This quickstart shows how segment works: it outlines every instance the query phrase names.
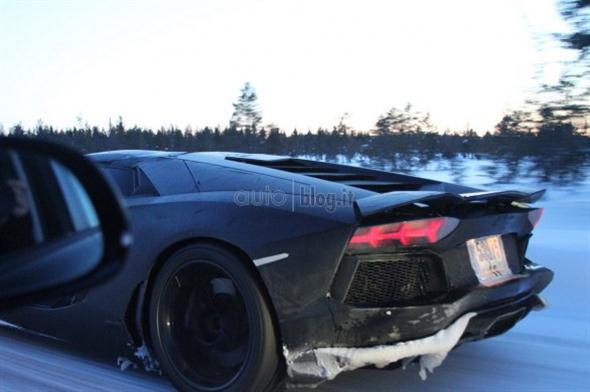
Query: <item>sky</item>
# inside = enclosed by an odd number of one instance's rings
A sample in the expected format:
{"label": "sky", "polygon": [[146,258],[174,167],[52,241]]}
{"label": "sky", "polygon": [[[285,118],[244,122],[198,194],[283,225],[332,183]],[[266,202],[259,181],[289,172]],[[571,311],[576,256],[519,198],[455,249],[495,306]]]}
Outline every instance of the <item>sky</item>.
{"label": "sky", "polygon": [[565,28],[552,0],[458,1],[331,0],[267,1],[226,0],[204,1],[22,1],[0,0],[0,121],[6,129],[19,122],[27,128],[41,122],[59,127],[69,127],[82,123],[104,127],[122,115],[125,124],[156,128],[166,126],[193,127],[227,125],[240,89],[247,80],[257,89],[264,125],[274,124],[288,131],[295,128],[301,131],[333,126],[347,112],[346,122],[356,130],[371,130],[379,116],[393,106],[402,108],[409,102],[418,110],[430,112],[432,121],[440,130],[472,128],[481,133],[492,129],[504,112],[521,105],[536,82],[533,76],[541,69],[545,79],[557,76],[561,51],[548,44],[540,44],[534,37]]}

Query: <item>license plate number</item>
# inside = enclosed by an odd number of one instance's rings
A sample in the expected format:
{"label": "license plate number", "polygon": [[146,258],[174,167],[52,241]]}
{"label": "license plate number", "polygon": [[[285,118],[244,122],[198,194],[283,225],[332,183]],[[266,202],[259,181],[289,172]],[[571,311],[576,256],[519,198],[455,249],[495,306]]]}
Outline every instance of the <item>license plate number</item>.
{"label": "license plate number", "polygon": [[510,279],[513,275],[508,264],[502,238],[500,235],[491,236],[468,240],[467,244],[471,265],[480,283],[485,286],[492,286],[503,282]]}

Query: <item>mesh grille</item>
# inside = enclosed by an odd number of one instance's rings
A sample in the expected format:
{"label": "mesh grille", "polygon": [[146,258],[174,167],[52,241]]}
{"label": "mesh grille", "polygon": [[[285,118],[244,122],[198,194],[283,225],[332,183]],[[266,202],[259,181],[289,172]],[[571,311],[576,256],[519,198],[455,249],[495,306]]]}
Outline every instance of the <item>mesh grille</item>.
{"label": "mesh grille", "polygon": [[436,259],[429,256],[417,255],[394,258],[390,256],[386,257],[366,259],[359,257],[359,263],[345,299],[346,303],[359,306],[374,306],[379,307],[403,304],[419,303],[439,295],[445,290],[444,275],[441,268]]}

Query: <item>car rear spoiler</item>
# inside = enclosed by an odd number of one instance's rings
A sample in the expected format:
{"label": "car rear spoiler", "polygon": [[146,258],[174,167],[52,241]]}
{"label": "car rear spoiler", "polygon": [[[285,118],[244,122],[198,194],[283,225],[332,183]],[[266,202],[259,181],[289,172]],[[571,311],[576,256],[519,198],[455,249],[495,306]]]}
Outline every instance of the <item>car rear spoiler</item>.
{"label": "car rear spoiler", "polygon": [[401,207],[416,203],[425,204],[432,206],[441,205],[455,205],[474,202],[499,203],[509,203],[514,202],[529,203],[533,203],[540,199],[545,193],[545,189],[533,192],[511,191],[488,191],[468,193],[457,193],[433,191],[389,192],[356,200],[355,205],[361,217],[366,217],[379,214],[386,213]]}

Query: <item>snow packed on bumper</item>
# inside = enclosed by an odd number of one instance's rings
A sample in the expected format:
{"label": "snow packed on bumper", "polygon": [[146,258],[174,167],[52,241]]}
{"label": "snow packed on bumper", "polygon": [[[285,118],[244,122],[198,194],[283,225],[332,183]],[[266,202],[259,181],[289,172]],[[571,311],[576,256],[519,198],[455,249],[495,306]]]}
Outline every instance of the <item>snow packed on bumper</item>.
{"label": "snow packed on bumper", "polygon": [[433,335],[424,338],[388,345],[360,348],[344,348],[332,347],[318,348],[297,353],[290,353],[285,348],[284,353],[287,363],[287,370],[292,386],[302,385],[309,386],[315,386],[325,381],[334,379],[339,373],[352,370],[371,365],[380,368],[406,358],[419,357],[420,377],[425,380],[427,374],[440,365],[462,336],[469,322],[477,314],[473,312],[463,315],[448,327]]}

